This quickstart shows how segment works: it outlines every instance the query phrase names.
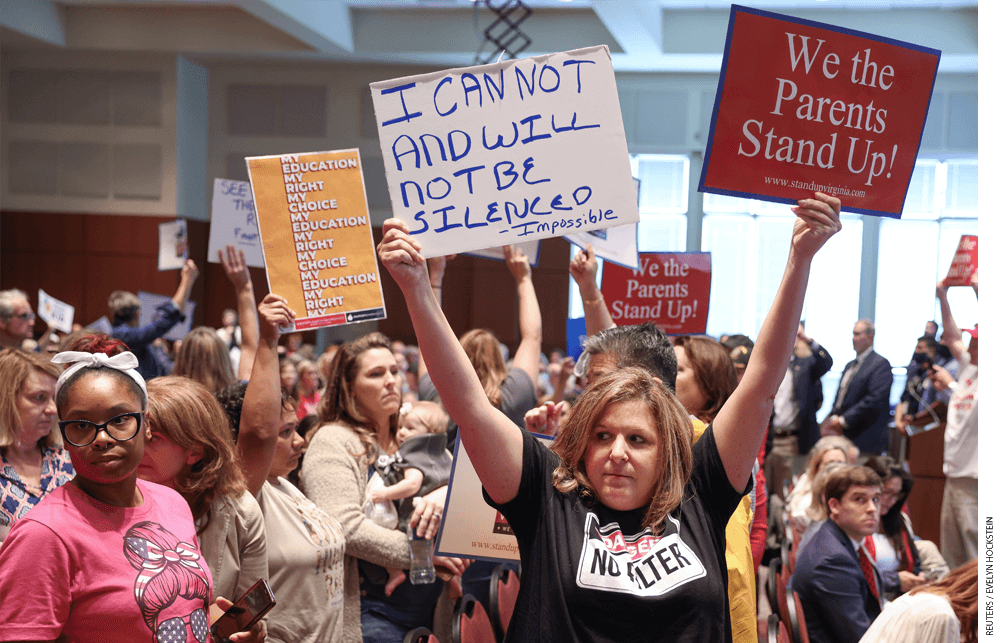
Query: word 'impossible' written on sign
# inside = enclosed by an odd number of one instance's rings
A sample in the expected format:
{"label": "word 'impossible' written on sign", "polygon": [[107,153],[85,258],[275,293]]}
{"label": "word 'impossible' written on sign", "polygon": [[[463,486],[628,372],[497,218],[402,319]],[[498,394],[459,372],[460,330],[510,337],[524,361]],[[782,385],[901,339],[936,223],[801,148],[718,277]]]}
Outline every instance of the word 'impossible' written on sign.
{"label": "word 'impossible' written on sign", "polygon": [[286,298],[296,315],[294,331],[385,318],[384,307],[358,152],[351,150],[247,158],[270,290]]}
{"label": "word 'impossible' written on sign", "polygon": [[539,57],[446,71],[371,84],[389,190],[395,215],[408,223],[412,234],[419,235],[424,255],[430,257],[608,227],[638,220],[628,155],[609,50],[604,46]]}

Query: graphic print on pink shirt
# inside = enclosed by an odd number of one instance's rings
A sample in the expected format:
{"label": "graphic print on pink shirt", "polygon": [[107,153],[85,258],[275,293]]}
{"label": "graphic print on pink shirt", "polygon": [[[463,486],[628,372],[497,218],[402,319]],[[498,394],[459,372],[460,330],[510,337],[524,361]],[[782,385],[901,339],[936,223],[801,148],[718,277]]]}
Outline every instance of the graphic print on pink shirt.
{"label": "graphic print on pink shirt", "polygon": [[208,639],[209,574],[199,563],[200,554],[196,545],[183,542],[157,522],[143,521],[132,526],[125,535],[123,550],[128,561],[139,573],[134,585],[134,595],[146,624],[152,630],[152,643],[206,643]]}

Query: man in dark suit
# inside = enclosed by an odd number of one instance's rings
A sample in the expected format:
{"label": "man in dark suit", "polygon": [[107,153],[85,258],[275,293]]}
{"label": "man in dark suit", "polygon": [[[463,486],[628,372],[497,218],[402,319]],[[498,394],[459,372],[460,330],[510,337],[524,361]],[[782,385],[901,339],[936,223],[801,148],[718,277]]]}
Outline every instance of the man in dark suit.
{"label": "man in dark suit", "polygon": [[821,435],[843,435],[851,439],[863,454],[882,455],[888,448],[888,426],[890,418],[890,408],[889,395],[892,383],[892,375],[890,362],[873,350],[875,328],[871,320],[863,319],[854,324],[853,343],[857,357],[845,366],[831,413],[821,426]]}
{"label": "man in dark suit", "polygon": [[864,544],[865,538],[876,531],[879,519],[881,480],[873,470],[857,465],[838,468],[828,476],[824,489],[829,518],[799,552],[792,580],[792,587],[800,597],[811,643],[857,643],[881,611],[881,584],[872,558]]}

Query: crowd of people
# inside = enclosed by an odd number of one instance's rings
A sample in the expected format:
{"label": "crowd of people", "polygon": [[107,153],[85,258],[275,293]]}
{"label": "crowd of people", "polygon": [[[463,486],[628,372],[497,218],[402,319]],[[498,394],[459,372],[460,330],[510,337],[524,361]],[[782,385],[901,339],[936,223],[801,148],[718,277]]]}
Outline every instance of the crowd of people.
{"label": "crowd of people", "polygon": [[[110,296],[111,334],[82,329],[61,338],[48,328],[36,341],[34,313],[25,292],[0,291],[0,641],[207,641],[215,618],[263,577],[277,600],[264,619],[231,637],[233,641],[401,643],[410,631],[424,626],[450,641],[453,602],[466,593],[489,605],[489,582],[497,563],[435,555],[436,581],[412,583],[409,535],[434,540],[441,524],[457,437],[480,478],[484,500],[506,518],[520,551],[520,589],[507,632],[510,641],[758,641],[758,569],[776,553],[768,537],[780,523],[793,535],[796,562],[788,591],[798,593],[810,641],[847,643],[977,641],[978,325],[967,342],[952,315],[945,286],[938,286],[942,335],[929,326],[918,340],[902,397],[891,412],[889,362],[874,351],[875,324],[859,319],[852,332],[856,357],[845,365],[830,414],[820,422],[821,382],[835,358],[806,332],[801,313],[813,257],[840,228],[840,200],[818,193],[799,202],[786,269],[758,337],[669,336],[652,324],[617,327],[601,297],[593,249],[581,250],[568,266],[583,301],[588,336],[579,359],[542,351],[542,319],[529,262],[514,246],[503,251],[518,299],[519,345],[510,353],[487,328],[456,335],[443,314],[447,259],[425,257],[403,221],[387,220],[377,255],[403,293],[418,344],[411,347],[375,332],[318,352],[297,334],[279,335],[296,315],[279,293],[268,293],[258,305],[243,255],[230,247],[220,257],[236,299],[219,328],[197,327],[174,346],[160,338],[180,320],[199,270],[188,260],[174,296],[143,326],[137,296],[118,290]],[[943,424],[945,485],[939,548],[915,532],[908,514],[914,480],[905,463],[886,456],[894,424],[901,432]],[[554,437],[548,449],[532,433]]]}

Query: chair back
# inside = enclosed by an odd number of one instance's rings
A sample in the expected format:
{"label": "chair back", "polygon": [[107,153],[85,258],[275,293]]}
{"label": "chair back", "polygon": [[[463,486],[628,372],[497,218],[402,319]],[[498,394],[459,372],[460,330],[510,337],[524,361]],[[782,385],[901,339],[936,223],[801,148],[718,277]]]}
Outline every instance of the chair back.
{"label": "chair back", "polygon": [[792,597],[788,594],[788,584],[790,579],[790,575],[786,566],[782,570],[778,577],[777,587],[778,603],[778,608],[777,612],[786,631],[786,637],[792,630],[792,625],[790,605]]}
{"label": "chair back", "polygon": [[795,643],[809,643],[809,639],[807,627],[801,601],[798,592],[792,591],[792,599],[795,611],[792,617],[792,637]]}
{"label": "chair back", "polygon": [[782,567],[782,563],[780,559],[773,557],[769,563],[766,582],[766,586],[768,599],[771,609],[772,614],[779,614],[779,604],[777,590],[777,586],[779,582],[780,571]]}
{"label": "chair back", "polygon": [[505,564],[495,568],[492,574],[490,584],[490,610],[489,614],[496,640],[503,641],[506,632],[511,618],[519,589],[519,577],[515,570]]}
{"label": "chair back", "polygon": [[453,643],[496,643],[492,625],[484,608],[473,596],[468,594],[463,596],[456,606],[453,618],[453,628],[452,635]]}
{"label": "chair back", "polygon": [[764,640],[768,643],[778,643],[778,637],[781,624],[780,619],[777,614],[772,614],[767,617],[766,636]]}
{"label": "chair back", "polygon": [[439,641],[429,629],[424,627],[419,627],[409,631],[404,637],[403,643],[439,643]]}

